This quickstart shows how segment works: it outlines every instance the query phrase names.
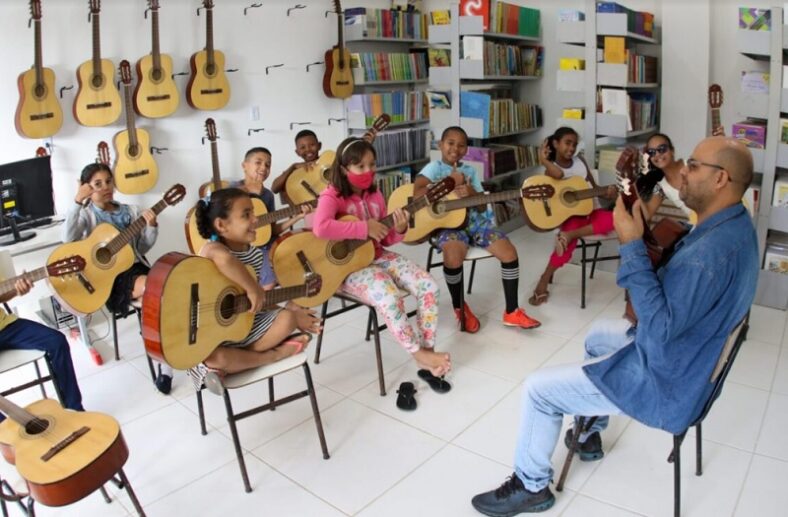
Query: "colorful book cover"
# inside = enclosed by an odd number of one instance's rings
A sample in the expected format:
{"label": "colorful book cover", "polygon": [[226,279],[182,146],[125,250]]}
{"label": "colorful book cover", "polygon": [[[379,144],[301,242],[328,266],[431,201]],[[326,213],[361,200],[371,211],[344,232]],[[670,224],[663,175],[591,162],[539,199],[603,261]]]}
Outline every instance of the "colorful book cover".
{"label": "colorful book cover", "polygon": [[490,19],[490,0],[461,0],[460,5],[460,16],[483,16],[483,28],[485,31],[489,31]]}
{"label": "colorful book cover", "polygon": [[461,92],[460,97],[460,113],[462,117],[476,118],[482,120],[483,130],[483,136],[486,137],[490,135],[490,112],[491,100],[490,96],[482,93],[472,92]]}
{"label": "colorful book cover", "polygon": [[604,63],[612,63],[621,64],[626,63],[626,55],[625,38],[621,37],[605,36],[604,39]]}

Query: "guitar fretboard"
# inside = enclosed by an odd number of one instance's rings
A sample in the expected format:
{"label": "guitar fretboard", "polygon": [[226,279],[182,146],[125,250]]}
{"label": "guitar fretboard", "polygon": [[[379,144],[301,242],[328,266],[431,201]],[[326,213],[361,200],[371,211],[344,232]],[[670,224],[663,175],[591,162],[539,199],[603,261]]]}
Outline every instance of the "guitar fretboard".
{"label": "guitar fretboard", "polygon": [[[426,195],[421,195],[402,208],[410,214],[411,214],[422,208],[426,207],[429,203]],[[346,243],[348,251],[353,251],[359,248],[368,242],[368,240],[347,240]],[[392,213],[378,221],[390,229],[394,227],[394,217]]]}
{"label": "guitar fretboard", "polygon": [[93,54],[92,58],[93,64],[93,77],[97,76],[101,74],[101,63],[100,40],[99,12],[91,12],[93,47]]}
{"label": "guitar fretboard", "polygon": [[215,191],[221,189],[221,181],[219,164],[218,153],[218,148],[217,143],[215,139],[210,141],[211,150],[212,170],[212,174],[213,190]]}
{"label": "guitar fretboard", "polygon": [[161,71],[160,43],[159,38],[159,25],[158,8],[156,8],[151,10],[152,20],[152,52],[153,70],[154,74],[162,72]]}
{"label": "guitar fretboard", "polygon": [[32,282],[44,279],[48,276],[47,267],[44,266],[22,274],[12,278],[10,278],[0,282],[0,296],[4,296],[15,291],[15,282],[24,278]]}
{"label": "guitar fretboard", "polygon": [[259,216],[254,227],[259,228],[268,225],[285,218],[292,217],[301,213],[301,206],[308,205],[314,208],[317,206],[317,200],[313,200],[308,202],[291,207],[281,209]]}
{"label": "guitar fretboard", "polygon": [[711,108],[711,119],[712,131],[713,131],[722,126],[721,121],[720,112],[720,108]]}
{"label": "guitar fretboard", "polygon": [[38,87],[43,86],[42,54],[41,41],[41,23],[39,19],[35,19],[34,22],[34,42],[35,46],[34,65],[36,76],[36,86]]}
{"label": "guitar fretboard", "polygon": [[[110,250],[111,255],[114,255],[122,249],[125,245],[130,243],[132,239],[141,233],[147,223],[144,217],[140,216],[126,228],[119,233],[119,234],[109,241],[106,248]],[[157,215],[161,213],[168,205],[165,200],[161,200],[150,209]]]}
{"label": "guitar fretboard", "polygon": [[[124,101],[126,116],[126,124],[129,137],[129,145],[133,156],[138,156],[140,153],[137,136],[135,128],[135,120],[134,111],[132,105],[132,87],[130,82],[128,83],[124,83]],[[116,150],[119,154],[122,151],[116,148]]]}
{"label": "guitar fretboard", "polygon": [[[40,420],[36,416],[23,409],[4,397],[0,395],[0,410],[13,420],[23,427],[25,427],[32,421]],[[45,426],[45,421],[41,423]]]}
{"label": "guitar fretboard", "polygon": [[214,58],[213,27],[213,12],[211,6],[206,9],[206,40],[207,62],[209,69],[213,69],[215,65]]}
{"label": "guitar fretboard", "polygon": [[[280,287],[265,292],[264,308],[297,298],[307,296],[308,290],[306,283],[301,285],[286,287]],[[249,299],[246,295],[242,295],[235,298],[234,313],[241,313],[249,310],[251,306]]]}

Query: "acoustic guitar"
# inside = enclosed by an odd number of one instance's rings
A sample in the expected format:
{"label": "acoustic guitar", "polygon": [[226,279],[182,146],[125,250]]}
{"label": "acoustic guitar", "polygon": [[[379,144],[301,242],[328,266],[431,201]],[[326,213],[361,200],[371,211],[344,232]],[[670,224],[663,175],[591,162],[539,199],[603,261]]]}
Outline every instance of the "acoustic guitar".
{"label": "acoustic guitar", "polygon": [[55,80],[55,75],[52,69],[43,67],[42,60],[41,25],[42,14],[40,0],[30,0],[30,9],[34,27],[34,63],[33,68],[20,74],[18,78],[19,101],[15,115],[15,123],[16,129],[20,136],[31,138],[45,138],[56,134],[61,128],[63,121],[62,110],[56,95]]}
{"label": "acoustic guitar", "polygon": [[[311,231],[298,231],[279,237],[271,249],[271,262],[279,283],[284,286],[295,285],[305,273],[317,273],[322,277],[323,281],[320,291],[313,295],[296,299],[296,303],[305,307],[320,305],[336,293],[345,278],[350,274],[370,265],[374,261],[375,249],[371,239],[334,241],[317,238]],[[429,187],[425,194],[411,201],[403,207],[409,214],[414,214],[449,194],[454,188],[454,179],[447,177]],[[393,213],[378,221],[391,229],[394,225]],[[351,222],[359,219],[349,215],[338,219],[342,221]]]}
{"label": "acoustic guitar", "polygon": [[140,194],[148,191],[154,187],[158,180],[158,167],[150,151],[150,137],[148,131],[135,127],[135,116],[132,107],[132,84],[131,68],[128,61],[124,60],[120,64],[120,72],[123,85],[126,117],[126,130],[118,132],[113,139],[116,154],[116,158],[113,173],[115,185],[119,191],[125,194]]}
{"label": "acoustic guitar", "polygon": [[[108,300],[116,276],[130,268],[134,262],[134,253],[130,242],[140,234],[147,224],[144,217],[140,216],[122,231],[107,223],[98,224],[86,239],[60,245],[50,255],[46,264],[50,265],[66,257],[78,255],[86,258],[84,271],[61,282],[50,283],[56,297],[72,314],[83,316],[99,310]],[[173,206],[183,199],[186,191],[182,185],[176,184],[167,191],[162,200],[150,208],[157,216],[168,206]]]}
{"label": "acoustic guitar", "polygon": [[111,60],[101,59],[100,42],[100,0],[89,0],[90,14],[92,22],[93,53],[92,59],[81,64],[77,69],[78,91],[73,104],[73,114],[78,123],[85,126],[104,126],[114,123],[121,115],[121,102],[120,95],[115,85],[114,72],[115,68]]}
{"label": "acoustic guitar", "polygon": [[0,395],[0,410],[9,417],[0,424],[0,451],[9,464],[14,464],[21,477],[26,481],[33,499],[45,505],[55,507],[68,505],[81,499],[98,489],[119,472],[127,460],[129,452],[117,421],[109,415],[92,412],[78,412],[63,409],[57,401],[49,399],[36,401],[23,409]]}
{"label": "acoustic guitar", "polygon": [[49,279],[50,283],[55,278],[61,278],[68,275],[72,275],[83,271],[85,267],[85,260],[80,256],[76,255],[56,261],[46,266],[37,268],[14,277],[0,281],[0,298],[16,292],[15,284],[18,280],[25,279],[32,283],[44,279]]}
{"label": "acoustic guitar", "polygon": [[187,103],[193,108],[201,110],[215,110],[223,108],[228,102],[230,97],[230,86],[224,69],[225,59],[223,52],[214,49],[213,36],[213,0],[203,0],[203,6],[206,12],[206,48],[193,54],[190,61],[191,73],[186,92]]}
{"label": "acoustic guitar", "polygon": [[[240,342],[250,333],[255,315],[249,312],[251,305],[243,289],[223,275],[212,260],[171,251],[158,259],[149,272],[143,297],[142,334],[148,354],[176,369],[187,369],[195,366],[204,360],[222,343],[230,341]],[[300,285],[266,291],[265,307],[303,296],[310,296],[320,289],[321,279],[316,275],[301,275]],[[248,268],[253,276],[254,271]]]}
{"label": "acoustic guitar", "polygon": [[720,85],[716,84],[709,85],[708,94],[708,102],[710,111],[712,135],[716,129],[722,128],[720,113],[720,109],[723,102],[723,93]]}
{"label": "acoustic guitar", "polygon": [[344,14],[340,4],[340,0],[334,0],[335,11],[337,16],[337,23],[338,41],[337,45],[325,52],[325,71],[323,81],[323,88],[325,95],[331,98],[337,98],[344,99],[349,97],[353,94],[354,84],[352,71],[350,65],[350,53],[344,43]]}
{"label": "acoustic guitar", "polygon": [[[551,197],[554,193],[554,188],[550,185],[528,185],[524,184],[522,190],[513,190],[490,193],[482,193],[462,198],[452,193],[444,199],[429,205],[427,209],[414,214],[410,225],[402,242],[408,244],[416,244],[427,240],[433,232],[440,229],[457,228],[465,224],[467,216],[467,208],[480,206],[492,203],[521,198],[525,200],[540,200]],[[388,208],[390,212],[405,205],[413,196],[414,184],[406,184],[395,190],[389,197]]]}
{"label": "acoustic guitar", "polygon": [[173,114],[179,106],[179,97],[176,85],[172,76],[173,68],[171,56],[160,53],[159,26],[159,0],[148,0],[148,5],[151,13],[152,25],[152,52],[138,60],[136,66],[138,81],[134,94],[134,108],[139,115],[150,118],[161,118]]}
{"label": "acoustic guitar", "polygon": [[[291,204],[298,205],[317,199],[319,195],[330,183],[331,168],[337,155],[334,151],[326,151],[311,165],[297,168],[289,175],[285,183],[285,191]],[[374,137],[377,133],[386,129],[391,124],[391,117],[384,113],[377,117],[368,131]]]}
{"label": "acoustic guitar", "polygon": [[573,176],[562,179],[555,179],[546,175],[537,175],[526,179],[522,186],[551,185],[554,195],[540,199],[536,198],[523,199],[524,215],[529,226],[536,231],[549,231],[559,227],[570,217],[588,215],[594,210],[593,198],[605,196],[607,192],[607,186],[589,188],[587,181],[583,177]]}

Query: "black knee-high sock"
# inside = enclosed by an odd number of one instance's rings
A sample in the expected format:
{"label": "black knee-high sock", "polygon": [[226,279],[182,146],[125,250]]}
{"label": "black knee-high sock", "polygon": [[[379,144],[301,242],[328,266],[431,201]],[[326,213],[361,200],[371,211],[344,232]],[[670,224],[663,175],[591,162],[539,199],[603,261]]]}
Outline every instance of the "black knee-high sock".
{"label": "black knee-high sock", "polygon": [[506,308],[506,312],[510,313],[518,308],[519,262],[518,258],[513,261],[506,263],[501,262],[501,274],[505,298]]}
{"label": "black knee-high sock", "polygon": [[463,300],[464,279],[463,276],[463,266],[456,268],[449,268],[444,265],[443,269],[444,275],[452,301],[453,307],[456,309],[462,308]]}

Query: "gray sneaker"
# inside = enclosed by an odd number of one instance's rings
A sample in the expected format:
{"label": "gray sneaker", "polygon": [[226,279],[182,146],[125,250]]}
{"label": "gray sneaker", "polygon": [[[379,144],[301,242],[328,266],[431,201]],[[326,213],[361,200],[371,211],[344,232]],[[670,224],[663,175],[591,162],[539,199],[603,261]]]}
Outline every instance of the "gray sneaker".
{"label": "gray sneaker", "polygon": [[527,490],[517,475],[513,473],[500,487],[494,490],[476,495],[472,500],[472,504],[476,510],[485,515],[495,517],[511,517],[523,513],[534,513],[546,511],[554,505],[555,498],[548,486],[535,493]]}
{"label": "gray sneaker", "polygon": [[[586,462],[599,460],[603,458],[604,452],[602,448],[601,437],[598,431],[589,435],[584,443],[578,442],[576,452],[578,453],[580,460]],[[573,435],[573,429],[568,429],[566,433],[564,442],[567,448],[570,448]]]}

